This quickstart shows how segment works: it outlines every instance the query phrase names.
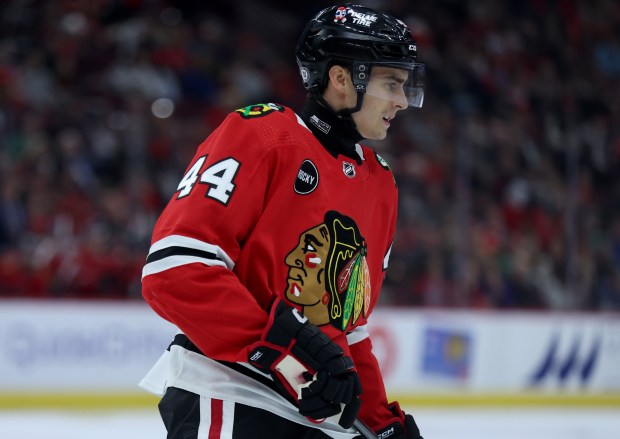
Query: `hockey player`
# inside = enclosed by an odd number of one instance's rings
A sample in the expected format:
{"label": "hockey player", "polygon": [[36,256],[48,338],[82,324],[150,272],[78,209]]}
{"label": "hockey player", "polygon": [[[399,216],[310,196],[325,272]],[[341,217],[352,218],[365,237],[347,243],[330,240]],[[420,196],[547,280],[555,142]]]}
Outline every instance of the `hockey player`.
{"label": "hockey player", "polygon": [[170,438],[350,438],[359,435],[352,425],[357,417],[381,438],[416,439],[421,435],[411,415],[404,414],[397,403],[388,403],[378,364],[372,353],[366,323],[378,299],[391,248],[397,216],[397,186],[388,165],[376,152],[358,143],[363,139],[384,139],[394,115],[410,106],[422,107],[424,65],[416,62],[416,45],[408,28],[399,20],[370,8],[350,4],[323,10],[310,20],[299,39],[296,55],[305,88],[309,91],[307,105],[299,112],[275,103],[253,104],[235,111],[199,146],[176,191],[157,222],[142,278],[143,297],[160,316],[176,325],[180,331],[140,385],[163,397],[158,407]]}

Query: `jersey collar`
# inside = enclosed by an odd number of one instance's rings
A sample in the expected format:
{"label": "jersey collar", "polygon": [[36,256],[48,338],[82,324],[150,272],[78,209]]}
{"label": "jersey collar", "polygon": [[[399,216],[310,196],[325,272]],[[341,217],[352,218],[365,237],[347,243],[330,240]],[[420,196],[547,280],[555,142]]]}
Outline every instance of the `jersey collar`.
{"label": "jersey collar", "polygon": [[300,116],[306,126],[326,149],[333,156],[343,155],[357,161],[358,165],[364,160],[361,146],[358,143],[362,138],[357,131],[352,119],[338,117],[332,110],[327,108],[311,96],[307,101],[304,107],[300,112]]}

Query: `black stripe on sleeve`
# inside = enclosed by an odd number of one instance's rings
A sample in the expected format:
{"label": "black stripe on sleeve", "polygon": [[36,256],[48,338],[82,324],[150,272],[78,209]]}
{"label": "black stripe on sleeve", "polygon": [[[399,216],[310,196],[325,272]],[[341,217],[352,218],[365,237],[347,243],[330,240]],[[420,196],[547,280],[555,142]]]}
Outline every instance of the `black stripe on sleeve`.
{"label": "black stripe on sleeve", "polygon": [[214,260],[223,262],[224,261],[214,253],[207,251],[190,248],[186,247],[176,246],[172,246],[154,252],[149,254],[146,260],[146,264],[158,261],[171,256],[193,256],[205,259]]}

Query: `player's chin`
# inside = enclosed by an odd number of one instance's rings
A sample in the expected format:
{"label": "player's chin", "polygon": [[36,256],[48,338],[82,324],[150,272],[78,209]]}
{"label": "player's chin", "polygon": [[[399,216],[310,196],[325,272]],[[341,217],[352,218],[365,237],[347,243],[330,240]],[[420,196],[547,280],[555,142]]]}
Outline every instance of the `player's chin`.
{"label": "player's chin", "polygon": [[375,126],[360,133],[364,139],[371,140],[382,140],[386,138],[387,134],[388,127],[380,126]]}
{"label": "player's chin", "polygon": [[368,139],[373,140],[384,140],[387,136],[387,129],[382,129],[384,130],[378,130],[374,133],[373,133],[372,137],[368,137]]}

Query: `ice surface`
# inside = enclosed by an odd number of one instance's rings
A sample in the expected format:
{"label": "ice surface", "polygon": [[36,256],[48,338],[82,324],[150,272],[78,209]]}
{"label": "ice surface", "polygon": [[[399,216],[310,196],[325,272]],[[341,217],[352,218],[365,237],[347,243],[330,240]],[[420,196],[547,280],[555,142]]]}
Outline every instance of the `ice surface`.
{"label": "ice surface", "polygon": [[[620,439],[620,409],[534,408],[470,409],[458,408],[439,409],[419,408],[405,410],[414,413],[425,439]],[[165,438],[165,432],[155,407],[151,410],[107,411],[87,412],[39,410],[0,411],[0,439],[150,439]]]}

